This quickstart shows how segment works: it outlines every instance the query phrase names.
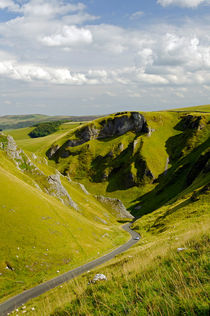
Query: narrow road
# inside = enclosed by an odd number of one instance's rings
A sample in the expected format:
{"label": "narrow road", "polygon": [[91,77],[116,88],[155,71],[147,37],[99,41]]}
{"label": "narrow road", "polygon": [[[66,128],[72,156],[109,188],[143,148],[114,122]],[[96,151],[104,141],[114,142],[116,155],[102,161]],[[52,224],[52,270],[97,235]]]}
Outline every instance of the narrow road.
{"label": "narrow road", "polygon": [[67,272],[61,275],[41,284],[23,292],[23,293],[19,294],[0,304],[0,315],[3,316],[17,308],[31,299],[37,297],[46,292],[58,286],[63,283],[72,279],[108,261],[113,258],[117,255],[127,250],[133,245],[139,241],[134,239],[137,237],[140,237],[138,233],[130,229],[130,223],[123,225],[122,229],[130,233],[131,239],[126,243],[109,253],[101,257],[81,266]]}

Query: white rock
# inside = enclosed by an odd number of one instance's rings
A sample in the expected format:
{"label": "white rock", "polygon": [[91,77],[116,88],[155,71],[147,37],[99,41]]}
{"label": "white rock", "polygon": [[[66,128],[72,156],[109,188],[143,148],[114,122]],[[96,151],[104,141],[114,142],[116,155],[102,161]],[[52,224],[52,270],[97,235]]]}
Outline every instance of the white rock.
{"label": "white rock", "polygon": [[177,248],[177,250],[178,252],[186,250],[188,248]]}
{"label": "white rock", "polygon": [[92,282],[93,283],[97,282],[98,281],[107,280],[107,277],[103,274],[96,274],[93,279]]}
{"label": "white rock", "polygon": [[83,192],[87,195],[91,194],[87,191],[87,190],[83,184],[79,183],[78,184]]}

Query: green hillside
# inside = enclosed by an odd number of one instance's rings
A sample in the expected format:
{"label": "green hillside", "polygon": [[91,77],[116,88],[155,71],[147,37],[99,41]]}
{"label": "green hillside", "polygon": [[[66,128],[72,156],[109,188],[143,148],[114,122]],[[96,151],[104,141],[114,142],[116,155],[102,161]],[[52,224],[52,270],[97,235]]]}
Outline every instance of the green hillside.
{"label": "green hillside", "polygon": [[[127,240],[128,236],[122,232],[117,221],[119,217],[115,210],[99,203],[95,195],[119,198],[124,202],[127,208],[136,218],[132,228],[139,232],[142,238],[134,247],[102,266],[29,302],[24,309],[28,315],[159,315],[209,315],[209,287],[208,283],[209,265],[208,261],[210,214],[210,120],[209,105],[168,111],[152,112],[120,112],[86,123],[66,123],[61,125],[58,131],[48,136],[32,139],[28,135],[32,128],[5,131],[0,137],[0,210],[3,221],[3,228],[0,232],[1,247],[0,258],[1,287],[2,299],[49,278],[100,255]],[[97,272],[107,275],[107,281],[95,284],[89,283]],[[9,134],[13,136],[19,147],[15,145]]]}
{"label": "green hillside", "polygon": [[[133,228],[141,234],[141,241],[125,253],[118,256],[110,262],[66,284],[61,288],[57,288],[26,304],[27,315],[33,315],[31,308],[35,308],[36,314],[59,316],[68,315],[151,315],[200,315],[207,316],[209,312],[209,258],[208,254],[210,238],[209,234],[210,224],[209,218],[210,214],[210,189],[209,185],[204,185],[190,193],[186,190],[166,205],[142,217],[134,223]],[[106,275],[108,281],[88,285],[96,273],[102,273]]]}
{"label": "green hillside", "polygon": [[107,209],[92,196],[85,194],[81,186],[57,174],[58,180],[56,180],[56,170],[48,166],[43,158],[28,153],[27,155],[22,151],[10,140],[5,135],[0,135],[0,190],[1,194],[0,203],[1,224],[0,237],[0,286],[1,300],[17,292],[21,291],[81,264],[106,252],[127,240],[127,235],[122,231],[116,221],[114,213]]}
{"label": "green hillside", "polygon": [[[156,208],[177,194],[179,190],[182,191],[187,185],[187,176],[197,163],[199,164],[200,155],[204,155],[207,159],[208,153],[210,130],[209,126],[210,116],[208,113],[183,113],[169,111],[171,112],[159,112],[143,113],[147,126],[148,132],[136,132],[132,129],[122,135],[109,137],[92,136],[86,141],[84,136],[80,138],[80,133],[93,133],[101,130],[106,126],[104,122],[115,121],[116,116],[114,115],[88,123],[69,132],[65,136],[54,142],[47,154],[51,160],[51,164],[55,166],[60,172],[69,176],[89,186],[89,192],[103,194],[111,197],[116,196],[121,199],[133,211],[144,199],[144,195],[149,191],[152,198],[150,205],[154,200],[154,194],[161,191],[168,182],[171,187],[170,196],[166,197],[158,193],[154,203]],[[175,173],[179,178],[180,184],[170,184],[171,175]],[[120,116],[129,118],[132,112],[126,112]],[[182,167],[185,171],[182,175]],[[144,202],[147,203],[147,195]]]}

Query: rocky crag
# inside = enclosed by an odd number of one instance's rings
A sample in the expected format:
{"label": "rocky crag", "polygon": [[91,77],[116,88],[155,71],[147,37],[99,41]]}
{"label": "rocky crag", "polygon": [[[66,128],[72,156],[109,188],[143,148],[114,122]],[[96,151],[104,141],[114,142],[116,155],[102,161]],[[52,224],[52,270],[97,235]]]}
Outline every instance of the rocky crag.
{"label": "rocky crag", "polygon": [[47,154],[51,160],[56,154],[58,155],[60,154],[62,158],[68,157],[68,151],[65,151],[66,148],[71,147],[75,147],[83,144],[93,139],[101,139],[120,136],[128,132],[128,131],[132,131],[136,133],[147,133],[149,130],[144,116],[137,112],[125,112],[121,113],[117,113],[112,116],[108,118],[98,120],[77,129],[75,133],[75,138],[71,139],[66,142],[60,147],[57,145],[51,147]]}
{"label": "rocky crag", "polygon": [[[138,186],[144,183],[153,181],[153,174],[149,169],[146,162],[141,154],[141,150],[142,142],[141,135],[147,135],[150,130],[143,115],[138,112],[120,112],[84,125],[75,130],[63,144],[55,144],[48,150],[47,154],[48,158],[56,161],[59,165],[62,160],[65,164],[65,168],[58,169],[64,174],[70,175],[71,177],[78,176],[81,172],[81,177],[87,177],[94,182],[109,182],[109,186],[108,190],[112,191],[115,190],[115,186],[121,189],[126,189],[134,186]],[[94,147],[93,141],[99,141],[106,146],[108,150],[103,154],[97,153]],[[114,139],[119,140],[112,147],[111,143]],[[128,141],[122,141],[122,136],[128,139]]]}
{"label": "rocky crag", "polygon": [[132,219],[134,218],[126,209],[124,205],[120,200],[116,198],[112,198],[106,197],[99,195],[95,195],[96,199],[103,204],[104,204],[110,208],[108,209],[111,209],[116,217],[119,218],[127,218]]}

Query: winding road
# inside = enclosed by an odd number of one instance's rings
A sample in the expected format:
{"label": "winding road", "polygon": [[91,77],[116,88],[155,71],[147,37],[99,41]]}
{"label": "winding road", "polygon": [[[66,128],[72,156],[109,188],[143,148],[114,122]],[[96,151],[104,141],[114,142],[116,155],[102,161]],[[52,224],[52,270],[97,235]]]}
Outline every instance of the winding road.
{"label": "winding road", "polygon": [[130,229],[130,223],[124,225],[121,227],[131,235],[131,239],[127,242],[121,246],[109,253],[103,256],[88,263],[78,267],[63,274],[50,280],[32,288],[21,293],[15,296],[0,304],[0,316],[5,316],[6,315],[23,304],[24,304],[29,300],[33,298],[37,297],[46,292],[60,285],[65,282],[70,280],[108,261],[113,258],[117,255],[127,250],[133,245],[139,241],[134,238],[138,237],[140,238],[139,234],[134,231]]}

